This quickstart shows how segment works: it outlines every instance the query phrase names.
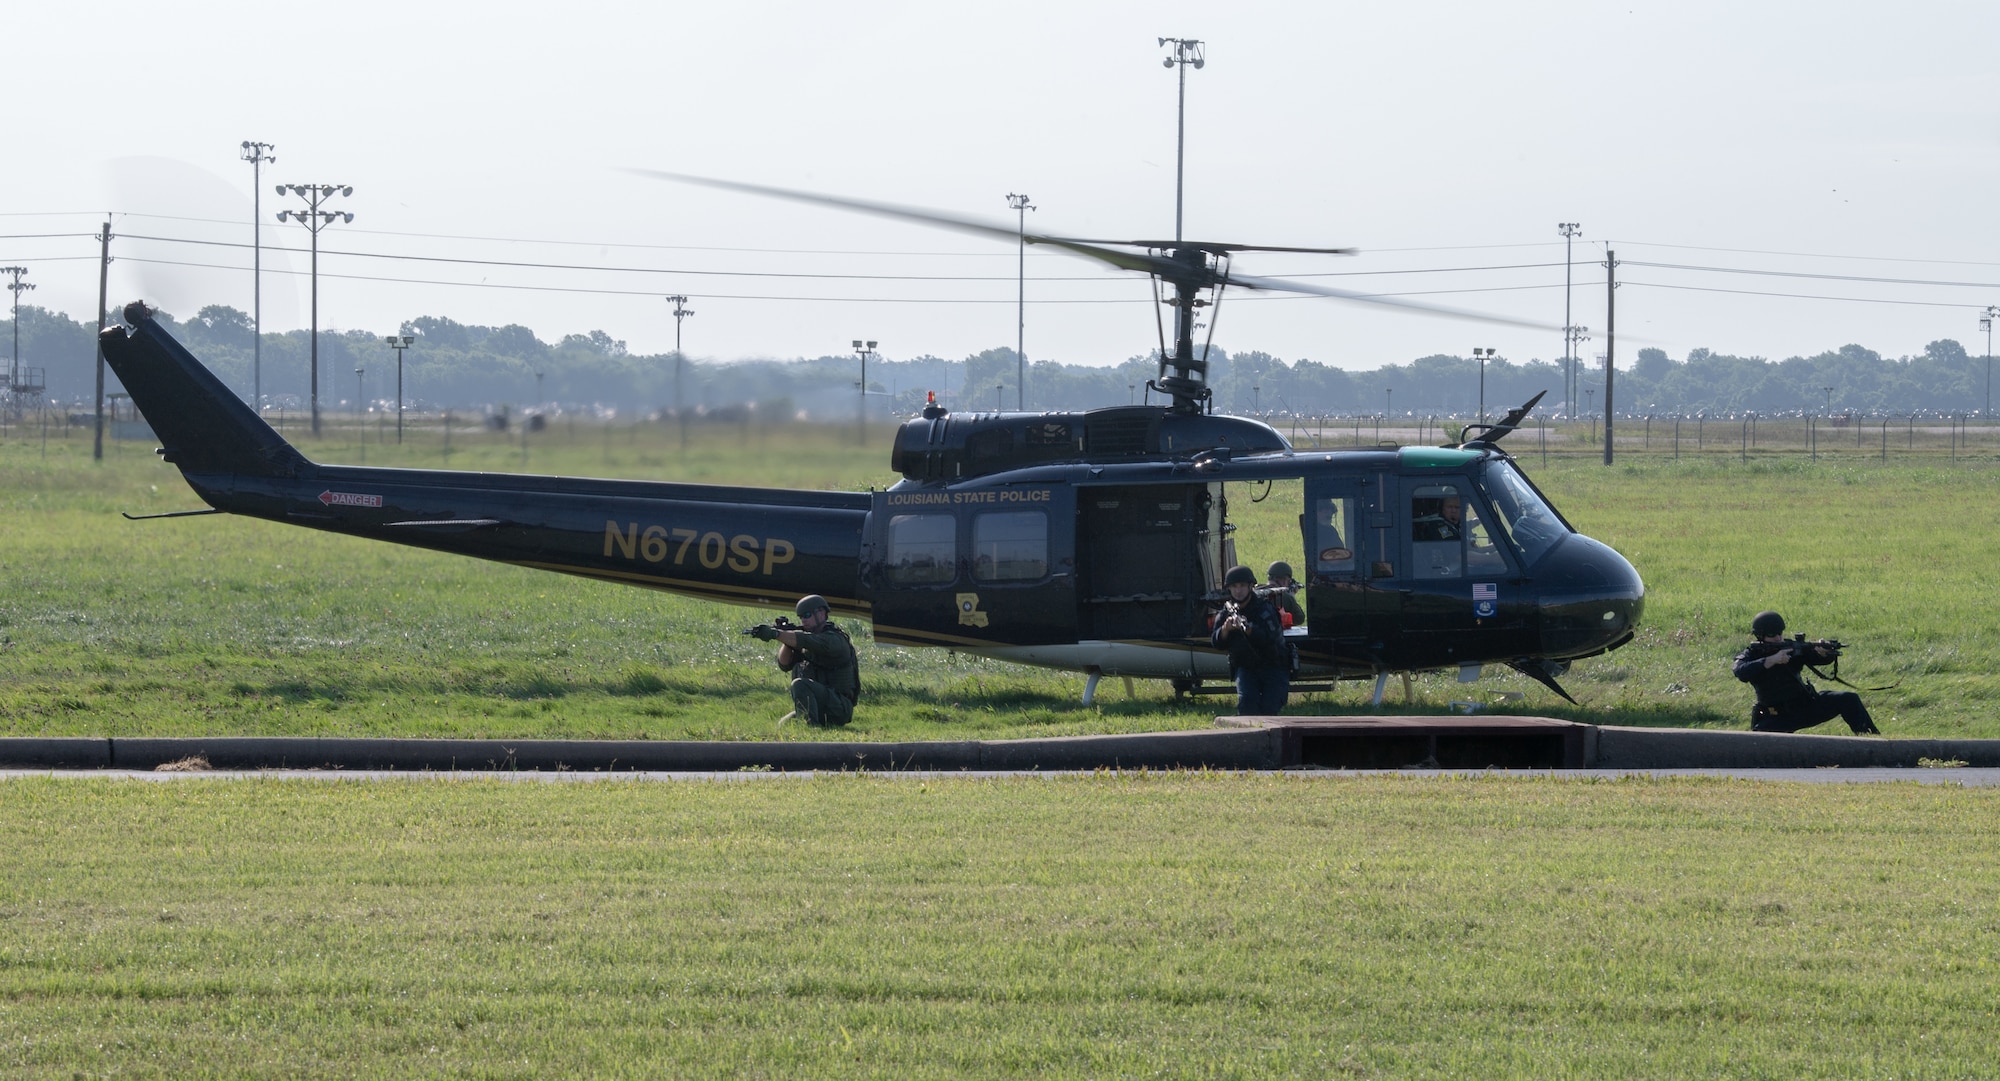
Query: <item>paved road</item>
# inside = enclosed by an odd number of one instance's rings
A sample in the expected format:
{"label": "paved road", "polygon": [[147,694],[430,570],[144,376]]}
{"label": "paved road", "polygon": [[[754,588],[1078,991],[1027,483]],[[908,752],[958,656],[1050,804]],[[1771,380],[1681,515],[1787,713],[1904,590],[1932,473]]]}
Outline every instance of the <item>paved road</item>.
{"label": "paved road", "polygon": [[[2000,768],[1891,768],[1715,769],[1688,768],[1639,770],[1595,769],[1553,770],[1435,770],[1423,769],[1340,771],[1333,770],[1243,771],[1289,775],[1303,779],[1334,779],[1367,775],[1581,779],[1716,777],[1779,783],[1881,783],[1954,784],[1967,787],[2000,787]],[[787,772],[753,771],[717,773],[676,772],[479,771],[475,772],[295,770],[168,772],[113,770],[0,770],[0,778],[45,777],[155,781],[259,778],[338,781],[498,781],[556,783],[594,782],[753,781],[806,778],[821,775],[816,771]],[[1083,776],[1100,771],[887,771],[866,773],[869,778],[931,780],[1024,776],[1049,778]]]}

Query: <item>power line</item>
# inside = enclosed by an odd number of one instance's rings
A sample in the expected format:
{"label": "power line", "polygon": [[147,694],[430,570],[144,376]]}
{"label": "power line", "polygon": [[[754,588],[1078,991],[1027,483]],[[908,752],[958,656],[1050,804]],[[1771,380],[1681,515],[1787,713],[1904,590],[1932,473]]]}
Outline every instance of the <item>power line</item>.
{"label": "power line", "polygon": [[[321,273],[321,277],[342,280],[438,286],[456,288],[476,288],[618,296],[657,296],[654,291],[567,286],[550,286],[486,282],[459,282],[372,275]],[[743,300],[971,304],[1014,303],[1006,299],[982,298],[962,299],[940,298],[883,297],[867,298],[754,294],[700,293],[699,299]],[[1392,297],[1510,292],[1558,288],[1553,283],[1432,290],[1417,290],[1356,294],[1362,297]],[[218,270],[239,271],[238,266],[126,256],[124,262]],[[1251,293],[1236,297],[1231,302],[1324,301],[1326,297],[1310,294],[1279,294]],[[1110,299],[1040,299],[1037,305],[1151,304],[1150,298],[1114,298]],[[272,272],[297,277],[309,272],[295,270],[277,270]],[[1127,279],[1093,279],[1127,284]],[[915,279],[940,281],[953,279]]]}
{"label": "power line", "polygon": [[1645,262],[1625,260],[1622,265],[1674,270],[1758,276],[1798,278],[1868,283],[1941,287],[2000,288],[2000,283],[1891,278],[1796,271],[1786,271]]}
{"label": "power line", "polygon": [[1635,281],[1622,279],[1619,285],[1660,289],[1793,299],[1826,300],[1835,302],[1966,309],[1977,309],[1979,305],[1960,302],[1929,301],[1839,296],[1748,290]]}
{"label": "power line", "polygon": [[1856,255],[1841,255],[1821,253],[1806,253],[1771,250],[1730,248],[1642,241],[1638,242],[1620,242],[1645,247],[1657,247],[1683,250],[1710,251],[1737,254],[1753,254],[1803,258],[1890,262],[1923,263],[1941,265],[2000,266],[2000,263],[1988,260],[1962,260]]}

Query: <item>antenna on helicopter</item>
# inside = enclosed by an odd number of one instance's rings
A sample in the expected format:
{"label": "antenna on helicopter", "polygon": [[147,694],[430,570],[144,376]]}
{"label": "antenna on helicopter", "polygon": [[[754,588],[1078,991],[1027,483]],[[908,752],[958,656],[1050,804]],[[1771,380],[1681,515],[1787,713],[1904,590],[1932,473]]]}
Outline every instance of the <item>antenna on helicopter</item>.
{"label": "antenna on helicopter", "polygon": [[1547,394],[1546,390],[1537,394],[1526,403],[1510,411],[1497,422],[1490,424],[1471,423],[1465,426],[1461,433],[1459,447],[1490,446],[1511,432],[1517,429],[1532,409]]}

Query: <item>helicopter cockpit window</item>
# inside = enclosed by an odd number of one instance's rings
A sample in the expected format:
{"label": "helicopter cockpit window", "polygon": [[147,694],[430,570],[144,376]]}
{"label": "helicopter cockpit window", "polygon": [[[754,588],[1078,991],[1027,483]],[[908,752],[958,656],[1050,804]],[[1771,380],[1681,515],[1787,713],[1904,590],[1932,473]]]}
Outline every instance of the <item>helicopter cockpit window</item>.
{"label": "helicopter cockpit window", "polygon": [[1355,535],[1354,525],[1355,501],[1349,498],[1324,498],[1315,501],[1313,509],[1313,536],[1308,538],[1313,556],[1313,573],[1323,575],[1352,574],[1357,567],[1355,550],[1350,546]]}
{"label": "helicopter cockpit window", "polygon": [[1452,483],[1418,487],[1412,495],[1410,524],[1415,577],[1441,578],[1506,572],[1507,564],[1477,503],[1463,487]]}
{"label": "helicopter cockpit window", "polygon": [[1410,510],[1410,532],[1412,544],[1412,575],[1419,578],[1455,577],[1462,573],[1465,531],[1463,494],[1456,485],[1423,485],[1412,490]]}
{"label": "helicopter cockpit window", "polygon": [[1485,488],[1494,505],[1500,527],[1521,551],[1525,562],[1532,565],[1570,530],[1532,487],[1508,463],[1497,463],[1486,472]]}
{"label": "helicopter cockpit window", "polygon": [[1048,527],[1046,515],[1040,511],[987,513],[976,516],[973,523],[973,578],[985,582],[1037,580],[1046,576],[1048,568]]}
{"label": "helicopter cockpit window", "polygon": [[885,562],[885,576],[890,583],[897,585],[929,585],[948,584],[956,579],[956,518],[948,514],[894,516],[890,522]]}

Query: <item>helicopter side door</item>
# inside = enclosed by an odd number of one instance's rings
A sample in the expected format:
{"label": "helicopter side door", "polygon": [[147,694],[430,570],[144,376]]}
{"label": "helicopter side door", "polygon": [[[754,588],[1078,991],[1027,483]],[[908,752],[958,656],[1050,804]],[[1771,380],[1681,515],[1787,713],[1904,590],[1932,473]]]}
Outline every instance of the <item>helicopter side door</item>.
{"label": "helicopter side door", "polygon": [[1394,650],[1401,603],[1396,573],[1401,548],[1393,510],[1394,476],[1379,474],[1308,477],[1305,486],[1305,513],[1301,516],[1305,554],[1304,576],[1309,641],[1319,648],[1328,648],[1343,667],[1375,668]]}
{"label": "helicopter side door", "polygon": [[1218,585],[1223,510],[1218,485],[1177,483],[1173,484],[1087,486],[1076,489],[1076,549],[1078,556],[1077,624],[1080,639],[1105,641],[1179,639],[1206,635],[1204,596]]}
{"label": "helicopter side door", "polygon": [[1507,643],[1532,641],[1532,606],[1519,603],[1523,582],[1505,545],[1499,541],[1482,492],[1464,476],[1402,477],[1404,530],[1408,551],[1402,585],[1402,631],[1408,648],[1403,663],[1416,667],[1444,666],[1506,651]]}

